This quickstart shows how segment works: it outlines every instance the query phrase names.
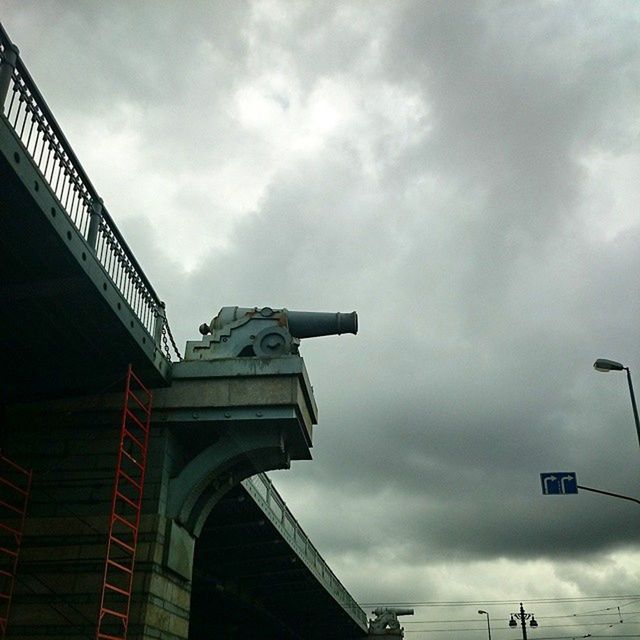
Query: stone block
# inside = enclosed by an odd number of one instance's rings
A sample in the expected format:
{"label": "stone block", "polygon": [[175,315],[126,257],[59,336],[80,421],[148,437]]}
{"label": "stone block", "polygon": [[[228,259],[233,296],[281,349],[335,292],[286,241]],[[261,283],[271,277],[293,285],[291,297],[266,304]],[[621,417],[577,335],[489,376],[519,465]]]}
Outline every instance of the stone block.
{"label": "stone block", "polygon": [[195,539],[187,530],[171,519],[167,525],[167,543],[165,546],[165,566],[187,580],[191,580],[193,569],[193,564],[195,543]]}

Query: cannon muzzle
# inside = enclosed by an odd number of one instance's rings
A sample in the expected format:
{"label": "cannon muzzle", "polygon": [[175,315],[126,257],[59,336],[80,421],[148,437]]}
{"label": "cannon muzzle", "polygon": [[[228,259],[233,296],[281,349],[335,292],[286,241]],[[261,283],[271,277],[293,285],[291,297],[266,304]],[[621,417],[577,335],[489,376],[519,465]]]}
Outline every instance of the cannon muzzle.
{"label": "cannon muzzle", "polygon": [[289,330],[292,336],[300,339],[331,335],[339,335],[347,333],[357,334],[358,328],[358,318],[356,312],[346,313],[309,312],[293,311],[287,311]]}

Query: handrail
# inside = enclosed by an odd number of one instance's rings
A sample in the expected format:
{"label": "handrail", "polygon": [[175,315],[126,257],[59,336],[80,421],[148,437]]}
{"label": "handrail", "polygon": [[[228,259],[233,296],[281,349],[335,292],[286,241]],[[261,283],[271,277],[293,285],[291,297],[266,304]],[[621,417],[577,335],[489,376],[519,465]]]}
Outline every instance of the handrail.
{"label": "handrail", "polygon": [[45,100],[20,57],[17,49],[0,22],[0,116],[10,125],[56,197],[61,208],[94,251],[97,258],[129,305],[161,350],[160,340],[166,323],[160,299],[110,215]]}
{"label": "handrail", "polygon": [[[367,625],[367,615],[338,579],[306,534],[291,512],[267,475],[262,472],[243,480],[242,484],[257,504],[278,528],[283,536],[289,539],[293,549],[297,551],[301,558],[316,577],[327,587],[330,592],[341,605],[364,629]],[[284,522],[290,522],[293,531],[288,531]]]}

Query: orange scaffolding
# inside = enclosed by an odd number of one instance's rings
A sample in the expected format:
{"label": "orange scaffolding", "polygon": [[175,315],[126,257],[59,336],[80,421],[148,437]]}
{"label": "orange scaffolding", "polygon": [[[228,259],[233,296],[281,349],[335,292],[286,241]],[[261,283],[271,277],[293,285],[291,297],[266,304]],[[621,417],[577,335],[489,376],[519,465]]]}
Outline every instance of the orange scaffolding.
{"label": "orange scaffolding", "polygon": [[126,640],[128,631],[132,591],[134,566],[141,512],[149,436],[152,399],[152,392],[146,388],[134,373],[130,364],[128,368],[119,446],[112,499],[112,504],[99,614],[95,640]]}
{"label": "orange scaffolding", "polygon": [[5,640],[19,556],[32,480],[32,471],[25,469],[0,453],[0,604],[0,639]]}

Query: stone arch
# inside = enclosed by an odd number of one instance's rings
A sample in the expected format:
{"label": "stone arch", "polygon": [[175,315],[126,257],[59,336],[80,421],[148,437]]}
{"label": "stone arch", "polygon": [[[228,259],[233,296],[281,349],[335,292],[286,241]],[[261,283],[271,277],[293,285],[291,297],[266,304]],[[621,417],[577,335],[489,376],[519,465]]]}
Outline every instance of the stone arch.
{"label": "stone arch", "polygon": [[241,429],[226,431],[215,443],[210,445],[188,462],[178,475],[171,479],[169,483],[167,506],[167,516],[173,519],[192,536],[198,537],[207,518],[220,498],[243,479],[260,472],[277,469],[289,469],[290,459],[282,426],[263,424],[251,426],[247,425]]}

